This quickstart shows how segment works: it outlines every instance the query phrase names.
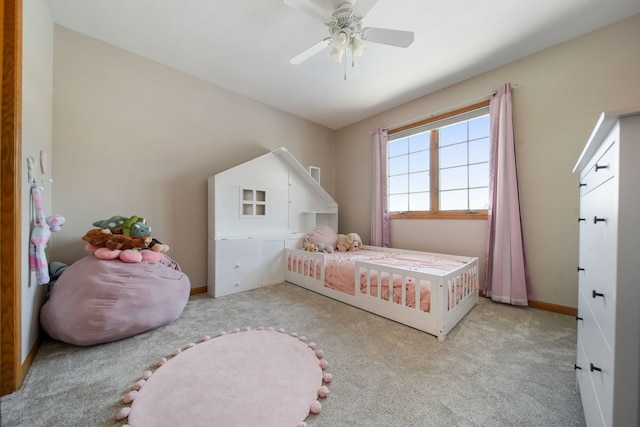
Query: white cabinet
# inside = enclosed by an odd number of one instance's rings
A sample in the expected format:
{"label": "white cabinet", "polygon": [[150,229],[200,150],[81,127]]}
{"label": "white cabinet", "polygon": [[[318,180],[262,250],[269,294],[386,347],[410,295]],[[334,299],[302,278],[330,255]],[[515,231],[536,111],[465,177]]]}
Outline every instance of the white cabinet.
{"label": "white cabinet", "polygon": [[579,254],[578,276],[579,280],[578,330],[576,372],[578,385],[588,426],[640,426],[640,161],[640,108],[602,114],[574,169],[574,173],[580,173]]}
{"label": "white cabinet", "polygon": [[283,282],[285,265],[284,248],[302,247],[302,237],[318,225],[328,225],[337,231],[338,219],[338,205],[319,184],[319,168],[312,168],[308,172],[284,147],[268,153],[208,178],[208,292],[213,298]]}
{"label": "white cabinet", "polygon": [[238,292],[254,289],[259,282],[260,278],[260,241],[255,238],[245,238],[241,239],[215,240],[215,255],[214,259],[215,267],[214,295],[218,297]]}

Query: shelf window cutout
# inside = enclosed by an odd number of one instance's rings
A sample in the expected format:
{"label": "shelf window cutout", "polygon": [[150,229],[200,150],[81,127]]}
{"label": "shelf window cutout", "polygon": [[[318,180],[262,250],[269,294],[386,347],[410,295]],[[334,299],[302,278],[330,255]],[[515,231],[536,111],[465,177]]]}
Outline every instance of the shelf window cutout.
{"label": "shelf window cutout", "polygon": [[266,214],[266,192],[267,191],[241,188],[241,217],[264,217]]}
{"label": "shelf window cutout", "polygon": [[309,172],[313,179],[319,184],[320,184],[320,175],[321,169],[318,167],[313,166],[309,166],[308,169]]}

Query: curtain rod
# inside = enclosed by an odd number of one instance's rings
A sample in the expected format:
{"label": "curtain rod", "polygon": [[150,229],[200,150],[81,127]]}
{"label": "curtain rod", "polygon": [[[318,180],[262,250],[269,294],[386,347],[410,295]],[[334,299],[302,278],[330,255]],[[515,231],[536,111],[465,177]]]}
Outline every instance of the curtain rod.
{"label": "curtain rod", "polygon": [[[492,93],[462,102],[434,112],[399,123],[390,126],[386,126],[384,130],[387,130],[401,127],[408,124],[428,119],[447,112],[458,109],[457,108],[469,105],[486,100],[490,99],[491,97],[496,95],[497,91],[493,91]],[[519,86],[516,84],[511,84],[511,88],[514,89]]]}

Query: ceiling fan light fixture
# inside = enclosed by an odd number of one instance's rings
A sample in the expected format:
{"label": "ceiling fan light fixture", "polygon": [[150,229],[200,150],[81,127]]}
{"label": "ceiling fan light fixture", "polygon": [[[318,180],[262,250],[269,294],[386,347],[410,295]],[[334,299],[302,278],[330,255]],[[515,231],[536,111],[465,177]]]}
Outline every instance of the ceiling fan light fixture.
{"label": "ceiling fan light fixture", "polygon": [[365,44],[359,39],[357,38],[353,38],[351,46],[353,56],[359,57],[362,56],[364,49]]}
{"label": "ceiling fan light fixture", "polygon": [[329,57],[338,63],[341,63],[344,56],[345,50],[343,49],[338,49],[338,48],[334,46],[329,54]]}
{"label": "ceiling fan light fixture", "polygon": [[347,29],[342,29],[333,35],[333,46],[338,49],[344,50],[348,47],[351,42],[351,35]]}

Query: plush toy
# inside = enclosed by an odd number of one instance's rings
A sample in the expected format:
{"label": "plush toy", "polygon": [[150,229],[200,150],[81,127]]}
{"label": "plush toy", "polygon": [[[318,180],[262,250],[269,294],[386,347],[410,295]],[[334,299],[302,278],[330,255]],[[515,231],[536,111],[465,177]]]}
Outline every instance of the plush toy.
{"label": "plush toy", "polygon": [[338,251],[343,252],[349,251],[351,247],[353,242],[353,236],[349,235],[342,234],[338,234],[337,249]]}
{"label": "plush toy", "polygon": [[161,243],[157,240],[158,239],[152,238],[151,242],[149,245],[149,249],[150,249],[156,252],[164,253],[168,252],[170,248],[169,245]]}
{"label": "plush toy", "polygon": [[317,252],[318,250],[318,248],[316,244],[311,242],[306,239],[303,242],[303,247],[301,248],[305,251],[313,252]]}
{"label": "plush toy", "polygon": [[352,241],[350,249],[350,251],[354,251],[362,247],[362,241],[360,237],[357,233],[350,233],[348,234],[352,237]]}
{"label": "plush toy", "polygon": [[[151,234],[151,227],[145,223],[141,222],[134,222],[130,227],[128,236],[129,235],[135,237],[150,236]],[[124,233],[124,227],[123,229],[123,233],[126,237],[127,234]]]}
{"label": "plush toy", "polygon": [[147,224],[145,219],[136,215],[127,217],[117,215],[105,220],[100,220],[93,223],[97,228],[88,231],[82,239],[87,243],[86,250],[93,252],[99,259],[119,259],[125,262],[138,262],[142,261],[153,262],[158,262],[163,258],[163,254],[169,250],[169,246],[151,238],[151,227]]}
{"label": "plush toy", "polygon": [[350,233],[348,234],[338,234],[337,250],[343,252],[350,251],[354,251],[361,247],[362,247],[362,241],[360,237],[357,233]]}
{"label": "plush toy", "polygon": [[68,268],[67,264],[60,262],[54,261],[49,263],[49,273],[52,280],[55,280],[59,278],[62,274]]}
{"label": "plush toy", "polygon": [[118,249],[112,250],[106,247],[97,247],[90,244],[85,245],[86,250],[93,253],[98,259],[107,260],[113,260],[118,259],[127,263],[137,263],[143,261],[151,263],[158,263],[165,256],[161,253],[145,249],[141,250],[128,249],[122,250]]}
{"label": "plush toy", "polygon": [[111,250],[142,249],[147,248],[151,242],[151,237],[149,236],[138,237],[126,236],[118,234],[113,234],[107,229],[102,229],[96,228],[88,231],[81,239],[93,246],[98,248],[105,247]]}
{"label": "plush toy", "polygon": [[148,228],[148,233],[145,234],[150,235],[150,228],[146,224],[146,220],[143,218],[136,215],[133,215],[123,223],[122,228],[122,234],[126,236],[135,235],[139,236],[144,235],[145,231],[143,225]]}
{"label": "plush toy", "polygon": [[47,217],[44,216],[44,208],[41,196],[39,185],[34,182],[31,187],[31,192],[35,210],[35,219],[33,228],[31,231],[29,247],[29,262],[30,270],[36,272],[36,282],[39,284],[47,284],[50,282],[49,269],[46,257],[45,249],[52,232],[59,232],[65,222],[65,218],[60,215],[54,215]]}
{"label": "plush toy", "polygon": [[315,243],[315,244],[319,252],[332,253],[334,252],[334,248],[333,247],[329,245],[325,245],[324,243],[319,242]]}
{"label": "plush toy", "polygon": [[128,236],[134,236],[138,237],[142,236],[151,235],[151,228],[146,223],[145,219],[136,215],[128,217],[117,215],[108,219],[96,221],[92,225],[99,228],[110,230],[112,234],[122,234]]}
{"label": "plush toy", "polygon": [[122,234],[122,227],[125,221],[127,221],[130,217],[126,217],[117,215],[108,219],[96,221],[92,225],[101,229],[108,229],[111,233],[116,234]]}

